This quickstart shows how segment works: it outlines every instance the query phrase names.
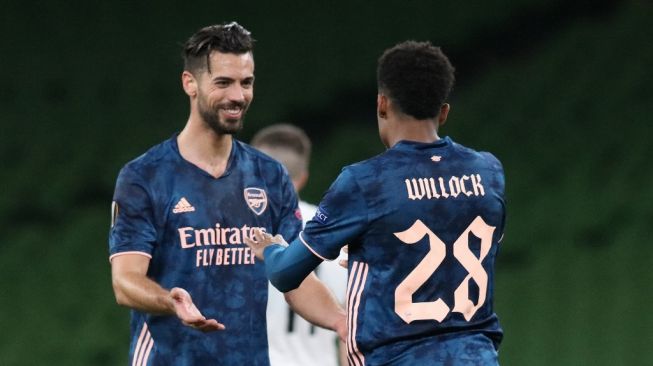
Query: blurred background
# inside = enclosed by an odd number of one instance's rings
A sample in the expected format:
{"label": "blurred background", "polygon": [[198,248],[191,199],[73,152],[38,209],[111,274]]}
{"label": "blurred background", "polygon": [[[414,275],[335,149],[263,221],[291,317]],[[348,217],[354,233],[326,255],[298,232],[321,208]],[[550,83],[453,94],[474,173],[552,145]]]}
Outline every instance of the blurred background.
{"label": "blurred background", "polygon": [[457,69],[457,83],[451,98],[452,112],[441,134],[480,150],[489,150],[503,161],[507,178],[508,223],[497,266],[496,307],[506,335],[499,354],[502,365],[653,365],[653,319],[650,308],[653,303],[653,189],[651,116],[653,111],[653,4],[649,1],[492,0],[483,2],[387,1],[312,2],[134,1],[93,2],[75,0],[43,2],[3,1],[0,13],[0,186],[0,365],[125,365],[128,351],[128,310],[116,306],[111,287],[107,240],[113,186],[120,166],[182,128],[188,116],[188,101],[180,86],[181,44],[201,26],[232,20],[242,23],[256,38],[256,93],[239,139],[246,141],[261,127],[278,122],[290,122],[305,128],[314,143],[311,177],[302,198],[316,203],[343,166],[383,152],[375,127],[375,62],[384,49],[406,39],[427,40],[442,46]]}

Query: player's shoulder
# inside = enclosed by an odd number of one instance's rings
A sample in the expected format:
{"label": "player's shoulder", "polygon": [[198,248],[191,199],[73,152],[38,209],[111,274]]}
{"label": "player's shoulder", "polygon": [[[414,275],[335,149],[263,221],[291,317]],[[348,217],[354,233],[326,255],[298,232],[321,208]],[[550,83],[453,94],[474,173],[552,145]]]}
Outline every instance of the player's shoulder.
{"label": "player's shoulder", "polygon": [[340,187],[341,190],[345,191],[351,189],[359,189],[367,185],[368,182],[378,177],[379,173],[384,170],[384,152],[373,157],[350,164],[343,167],[333,185]]}
{"label": "player's shoulder", "polygon": [[285,167],[278,161],[248,144],[238,140],[234,139],[235,147],[239,155],[237,168],[246,174],[251,174],[252,172],[256,172],[262,176],[269,184],[280,183],[277,187],[284,187],[285,183],[283,182],[290,182],[290,177]]}
{"label": "player's shoulder", "polygon": [[374,175],[378,173],[383,166],[388,154],[388,150],[381,153],[371,157],[348,165],[342,168],[341,174],[344,173],[350,174],[355,177],[361,177],[366,176],[372,174]]}
{"label": "player's shoulder", "polygon": [[255,162],[258,165],[260,165],[278,170],[283,170],[283,165],[279,162],[273,158],[250,145],[246,143],[239,140],[234,139],[234,141],[241,153],[247,156],[248,160]]}
{"label": "player's shoulder", "polygon": [[467,160],[476,160],[480,164],[485,165],[485,166],[498,171],[503,171],[503,167],[499,159],[495,155],[490,152],[486,151],[480,151],[453,141],[451,141],[451,147],[455,155]]}
{"label": "player's shoulder", "polygon": [[174,140],[176,136],[171,137],[171,138],[151,147],[144,153],[125,164],[121,170],[121,175],[146,176],[155,171],[160,170],[162,162],[169,159],[174,152]]}

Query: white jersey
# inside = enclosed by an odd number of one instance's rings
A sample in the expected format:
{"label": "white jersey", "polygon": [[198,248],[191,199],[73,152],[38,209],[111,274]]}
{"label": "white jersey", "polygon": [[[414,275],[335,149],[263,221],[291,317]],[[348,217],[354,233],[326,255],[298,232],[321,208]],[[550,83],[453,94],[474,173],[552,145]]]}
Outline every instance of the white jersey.
{"label": "white jersey", "polygon": [[[312,325],[291,310],[282,293],[270,284],[268,296],[267,322],[270,362],[272,366],[304,366],[308,365],[323,366],[338,366],[337,336],[335,332]],[[344,303],[347,281],[347,270],[339,265],[337,260],[329,262],[324,262],[317,267],[316,274],[329,287],[342,305]],[[304,224],[314,216],[317,206],[300,201],[299,204]]]}

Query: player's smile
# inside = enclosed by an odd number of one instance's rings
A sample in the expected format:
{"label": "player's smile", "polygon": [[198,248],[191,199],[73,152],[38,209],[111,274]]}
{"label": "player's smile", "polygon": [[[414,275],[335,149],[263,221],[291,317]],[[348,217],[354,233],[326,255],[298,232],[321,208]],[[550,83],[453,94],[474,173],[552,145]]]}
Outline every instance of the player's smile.
{"label": "player's smile", "polygon": [[239,120],[242,118],[247,106],[245,103],[229,103],[231,104],[221,105],[217,108],[222,113],[225,120]]}

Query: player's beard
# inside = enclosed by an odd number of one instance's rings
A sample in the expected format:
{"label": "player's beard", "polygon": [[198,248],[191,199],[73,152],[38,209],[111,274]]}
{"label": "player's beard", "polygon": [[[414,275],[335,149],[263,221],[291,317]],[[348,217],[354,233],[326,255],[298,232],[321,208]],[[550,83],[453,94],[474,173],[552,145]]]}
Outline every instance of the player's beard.
{"label": "player's beard", "polygon": [[[208,127],[209,127],[216,133],[220,135],[230,134],[234,134],[240,131],[243,126],[243,120],[249,104],[245,102],[232,102],[220,104],[213,106],[213,107],[207,104],[204,98],[200,97],[198,100],[198,110],[200,115]],[[240,118],[235,119],[231,118],[226,118],[224,119],[220,117],[220,110],[233,108],[238,107],[242,110]]]}

